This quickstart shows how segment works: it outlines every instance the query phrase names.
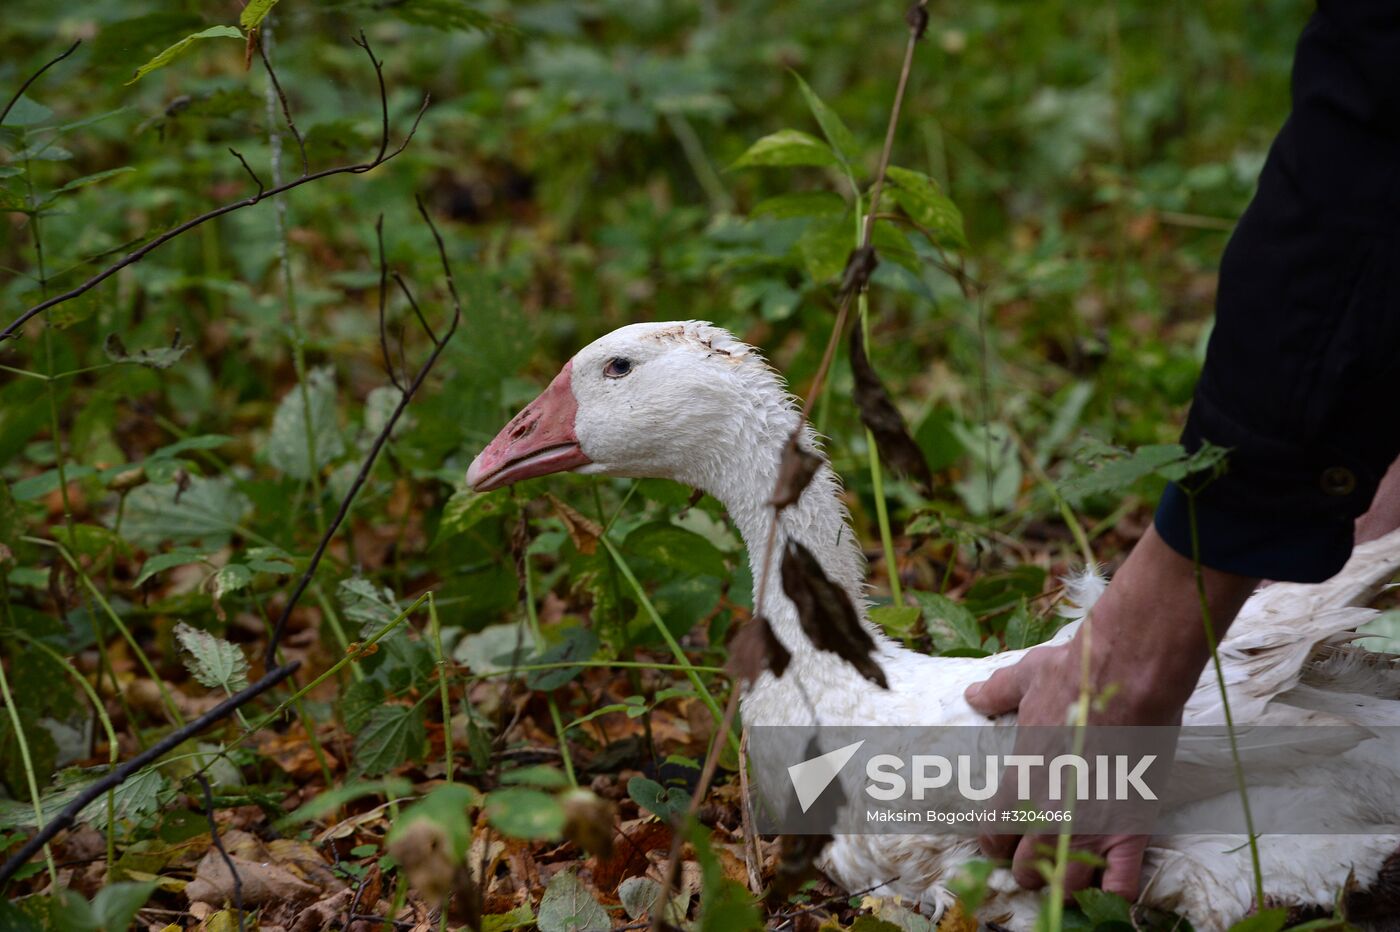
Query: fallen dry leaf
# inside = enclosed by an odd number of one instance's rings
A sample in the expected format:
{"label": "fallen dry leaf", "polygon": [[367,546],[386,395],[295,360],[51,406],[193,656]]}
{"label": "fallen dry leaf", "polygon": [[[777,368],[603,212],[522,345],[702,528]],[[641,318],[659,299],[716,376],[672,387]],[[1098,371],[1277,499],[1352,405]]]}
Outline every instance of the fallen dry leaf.
{"label": "fallen dry leaf", "polygon": [[[286,868],[275,864],[247,860],[236,856],[231,856],[241,884],[242,901],[245,909],[271,903],[304,903],[319,897],[323,893],[320,888],[298,877]],[[194,880],[187,885],[184,892],[189,901],[206,903],[217,906],[232,902],[234,895],[233,876],[218,850],[211,849],[199,863]]]}

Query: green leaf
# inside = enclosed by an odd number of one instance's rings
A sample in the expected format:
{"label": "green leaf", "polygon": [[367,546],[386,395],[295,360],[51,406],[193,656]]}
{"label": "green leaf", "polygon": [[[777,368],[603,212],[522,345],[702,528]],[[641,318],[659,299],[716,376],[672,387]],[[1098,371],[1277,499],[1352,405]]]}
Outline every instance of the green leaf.
{"label": "green leaf", "polygon": [[370,637],[396,618],[403,609],[390,588],[378,588],[367,579],[359,577],[342,581],[337,588],[337,595],[347,618],[360,624],[360,638]]}
{"label": "green leaf", "polygon": [[356,776],[375,776],[385,773],[409,759],[422,755],[426,739],[421,712],[417,707],[398,705],[382,705],[371,711],[367,722],[356,738],[354,749],[354,772]]}
{"label": "green leaf", "polygon": [[629,779],[627,786],[628,794],[638,805],[667,822],[684,815],[691,803],[691,794],[682,787],[664,787],[656,781],[639,776]]}
{"label": "green leaf", "polygon": [[539,839],[554,839],[561,836],[567,818],[557,798],[551,794],[535,789],[520,787],[510,787],[493,791],[486,799],[485,815],[492,825],[510,837],[528,840]]}
{"label": "green leaf", "polygon": [[[590,659],[599,648],[599,638],[589,629],[578,626],[566,629],[561,640],[547,647],[539,653],[524,661],[524,665],[567,662],[573,660]],[[573,667],[531,672],[527,677],[527,685],[532,689],[544,691],[558,689],[581,673],[583,667]]]}
{"label": "green leaf", "polygon": [[532,786],[544,789],[560,789],[568,785],[567,777],[557,768],[544,764],[519,767],[502,773],[500,778],[501,784]]}
{"label": "green leaf", "polygon": [[180,621],[175,627],[174,634],[181,647],[189,654],[184,665],[198,682],[209,688],[220,687],[231,693],[247,686],[248,663],[241,649],[232,643]]}
{"label": "green leaf", "polygon": [[909,637],[921,614],[920,608],[913,606],[882,605],[871,609],[868,617],[892,636],[903,639]]}
{"label": "green leaf", "polygon": [[[618,897],[629,917],[635,921],[652,914],[661,895],[661,885],[656,881],[646,876],[635,876],[624,879],[617,889]],[[682,890],[672,896],[666,909],[664,919],[667,924],[674,927],[684,926],[688,904],[691,896],[688,891]]]}
{"label": "green leaf", "polygon": [[178,548],[169,552],[157,554],[147,559],[143,564],[133,586],[138,588],[148,580],[162,571],[178,566],[207,561],[209,555],[201,551],[185,548]]}
{"label": "green leaf", "polygon": [[77,463],[66,467],[62,474],[55,468],[16,482],[12,486],[11,493],[15,501],[22,502],[35,500],[48,494],[59,488],[61,481],[61,475],[70,482],[95,475],[97,470]]}
{"label": "green leaf", "polygon": [[815,137],[797,130],[785,129],[758,139],[731,165],[731,169],[754,167],[820,166],[825,167],[840,165],[840,161],[828,145]]}
{"label": "green leaf", "polygon": [[788,219],[798,217],[819,217],[838,216],[846,213],[848,206],[840,196],[832,192],[819,191],[784,194],[763,200],[751,209],[749,217],[756,218]]}
{"label": "green leaf", "polygon": [[348,732],[357,733],[362,729],[373,711],[382,705],[386,695],[384,687],[380,682],[374,679],[365,679],[351,682],[342,692],[341,705],[341,716]]}
{"label": "green leaf", "polygon": [[[293,387],[281,400],[275,413],[267,445],[267,458],[272,466],[292,478],[306,480],[343,454],[346,447],[337,423],[334,373],[330,367],[321,367],[308,372],[305,400],[301,387]],[[308,434],[314,437],[316,464],[311,465]],[[310,411],[309,427],[307,414],[308,407]]]}
{"label": "green leaf", "polygon": [[887,178],[896,187],[889,193],[911,218],[932,235],[936,245],[952,248],[965,248],[967,244],[962,214],[952,200],[942,193],[935,181],[926,174],[890,165],[887,170]]}
{"label": "green leaf", "polygon": [[982,639],[976,618],[966,607],[940,594],[920,592],[911,592],[922,608],[925,626],[932,639],[935,650],[941,652],[958,649],[981,649]]}
{"label": "green leaf", "polygon": [[472,787],[462,784],[449,784],[438,787],[408,808],[396,822],[386,839],[391,845],[413,822],[426,819],[446,831],[449,844],[448,856],[453,866],[461,865],[470,845],[472,828],[469,810],[481,802],[481,795]]}
{"label": "green leaf", "polygon": [[273,7],[277,4],[278,0],[250,0],[241,12],[239,20],[241,26],[244,30],[249,31],[258,27],[271,11]]}
{"label": "green leaf", "polygon": [[989,879],[996,866],[994,862],[983,859],[975,859],[962,865],[948,883],[949,890],[954,893],[962,904],[965,914],[973,914],[985,899]]}
{"label": "green leaf", "polygon": [[390,777],[378,780],[350,782],[321,793],[276,823],[278,829],[283,830],[311,821],[315,821],[353,801],[369,796],[381,796],[392,799],[409,796],[412,792],[412,783],[405,778]]}
{"label": "green leaf", "polygon": [[1260,911],[1230,926],[1229,932],[1278,932],[1284,928],[1287,923],[1288,913],[1284,908],[1275,908]]}
{"label": "green leaf", "polygon": [[22,93],[16,100],[5,117],[3,126],[29,126],[43,123],[53,116],[53,110],[37,102]]}
{"label": "green leaf", "polygon": [[572,871],[566,870],[555,875],[548,885],[541,901],[538,922],[539,932],[607,932],[613,927],[607,913]]}
{"label": "green leaf", "polygon": [[215,572],[212,583],[212,594],[216,601],[222,600],[225,595],[238,591],[250,585],[253,579],[253,572],[249,567],[242,564],[231,563],[220,568]]}
{"label": "green leaf", "polygon": [[232,481],[226,478],[189,477],[187,487],[181,492],[179,483],[148,483],[128,493],[122,528],[123,535],[132,543],[152,549],[167,540],[179,543],[203,542],[212,550],[225,545],[252,506],[249,500],[234,489]]}
{"label": "green leaf", "polygon": [[190,344],[168,346],[141,349],[133,353],[128,351],[120,337],[114,332],[107,336],[104,347],[107,356],[115,362],[130,363],[154,369],[169,369],[190,349]]}
{"label": "green leaf", "polygon": [[858,153],[858,147],[854,136],[837,114],[817,95],[800,75],[793,72],[809,109],[819,124],[824,135],[843,164],[848,164]]}
{"label": "green leaf", "polygon": [[434,546],[452,537],[464,533],[485,519],[507,512],[512,503],[511,499],[496,495],[460,490],[452,495],[444,506],[434,541]]}
{"label": "green leaf", "polygon": [[170,46],[136,69],[134,76],[124,84],[130,86],[147,74],[168,64],[187,50],[195,41],[210,38],[229,38],[244,39],[241,30],[231,26],[214,26],[187,36]]}
{"label": "green leaf", "polygon": [[1143,445],[1130,455],[1109,461],[1094,471],[1074,477],[1058,485],[1061,493],[1071,504],[1077,504],[1087,497],[1099,494],[1116,494],[1124,492],[1146,477],[1159,474],[1164,468],[1183,463],[1186,459],[1185,449],[1177,444]]}
{"label": "green leaf", "polygon": [[665,521],[657,521],[640,526],[628,534],[623,547],[627,552],[683,572],[719,577],[723,577],[727,572],[723,553],[705,537]]}
{"label": "green leaf", "polygon": [[60,194],[102,182],[110,178],[127,173],[134,172],[136,168],[129,166],[120,167],[83,176],[69,182],[52,193],[55,195]]}
{"label": "green leaf", "polygon": [[[117,821],[130,821],[137,822],[160,810],[161,798],[167,782],[164,776],[155,769],[148,769],[139,772],[115,788],[113,792],[113,813]],[[87,823],[99,830],[106,829],[108,814],[107,799],[105,795],[95,800],[82,810],[77,819],[80,823]],[[52,800],[55,811],[59,810],[91,782],[95,778],[83,780]]]}
{"label": "green leaf", "polygon": [[481,932],[511,932],[536,925],[535,916],[529,904],[523,904],[507,912],[482,916]]}
{"label": "green leaf", "polygon": [[137,911],[144,905],[156,888],[156,882],[119,882],[104,885],[96,894],[91,902],[91,911],[100,932],[116,932],[130,928]]}
{"label": "green leaf", "polygon": [[852,224],[839,218],[821,218],[810,223],[797,242],[797,251],[804,269],[815,283],[822,284],[839,277],[843,272],[854,243],[854,228]]}

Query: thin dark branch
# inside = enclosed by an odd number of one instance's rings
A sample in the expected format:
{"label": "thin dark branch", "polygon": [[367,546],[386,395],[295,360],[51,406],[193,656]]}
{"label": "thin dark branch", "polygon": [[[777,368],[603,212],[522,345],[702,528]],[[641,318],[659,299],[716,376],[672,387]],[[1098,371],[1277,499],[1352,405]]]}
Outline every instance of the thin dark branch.
{"label": "thin dark branch", "polygon": [[383,239],[383,216],[381,212],[376,221],[376,236],[379,270],[378,303],[378,326],[381,354],[386,372],[392,384],[402,392],[403,387],[395,370],[388,345],[386,319],[387,291],[387,267]]}
{"label": "thin dark branch", "polygon": [[300,661],[272,669],[256,682],[237,692],[192,722],[171,732],[158,742],[89,785],[0,867],[0,884],[7,882],[20,867],[61,831],[73,824],[81,812],[90,804],[143,768],[209,727],[231,716],[233,712],[280,683],[299,669]]}
{"label": "thin dark branch", "polygon": [[379,157],[383,157],[385,146],[387,146],[389,120],[387,95],[382,68],[382,63],[376,59],[362,29],[358,39],[352,40],[366,51],[374,67],[378,81],[380,94],[382,127]]}
{"label": "thin dark branch", "polygon": [[220,834],[215,815],[215,809],[212,791],[207,779],[201,774],[196,774],[195,778],[202,788],[206,809],[206,815],[211,834],[212,842],[222,858],[231,875],[233,887],[233,904],[236,911],[239,932],[243,932],[245,920],[244,916],[242,879],[232,858],[226,849]]}
{"label": "thin dark branch", "polygon": [[72,289],[48,299],[28,309],[0,332],[0,342],[12,338],[24,324],[39,314],[82,295],[119,271],[142,260],[154,250],[194,228],[226,214],[254,205],[320,179],[340,174],[363,174],[400,155],[412,141],[431,99],[426,94],[407,134],[396,148],[387,151],[387,137],[382,139],[379,153],[371,161],[320,170],[300,177],[255,195],[220,206],[183,222],[151,240],[122,259]]}
{"label": "thin dark branch", "polygon": [[436,344],[440,342],[431,326],[423,315],[419,306],[405,281],[398,273],[394,272],[393,277],[418,319],[420,324],[432,342]]}
{"label": "thin dark branch", "polygon": [[240,152],[230,146],[228,152],[235,156],[257,187],[258,191],[256,196],[261,197],[265,190],[265,185]]}
{"label": "thin dark branch", "polygon": [[417,201],[420,212],[432,233],[437,244],[440,259],[453,301],[454,310],[448,330],[418,370],[371,446],[351,486],[341,501],[337,513],[321,538],[305,571],[299,579],[277,621],[268,644],[265,661],[270,667],[275,661],[277,648],[284,633],[292,611],[310,583],[332,539],[347,516],[357,494],[367,480],[380,453],[405,410],[435,365],[457,328],[462,316],[462,308],[443,240],[419,197]]}
{"label": "thin dark branch", "polygon": [[30,86],[49,69],[65,59],[75,52],[82,40],[78,39],[68,49],[49,61],[41,67],[23,83],[0,111],[0,124],[2,124],[15,104]]}
{"label": "thin dark branch", "polygon": [[[259,30],[256,42],[257,50],[269,80],[279,100],[285,123],[298,145],[303,165],[303,177],[310,174],[309,162],[304,139],[297,128],[291,113],[287,98],[266,53],[263,40],[265,30]],[[382,147],[379,154],[382,161],[383,151]],[[387,137],[387,126],[384,131]]]}

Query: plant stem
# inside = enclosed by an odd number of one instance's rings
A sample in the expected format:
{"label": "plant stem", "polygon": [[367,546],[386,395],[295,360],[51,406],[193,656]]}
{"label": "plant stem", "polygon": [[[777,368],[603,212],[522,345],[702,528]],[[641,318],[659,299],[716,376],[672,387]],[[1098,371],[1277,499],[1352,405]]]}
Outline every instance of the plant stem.
{"label": "plant stem", "polygon": [[[535,603],[533,576],[528,547],[521,559],[525,596],[525,608],[529,625],[535,644],[542,647],[544,643]],[[572,786],[578,785],[565,731],[553,691],[545,697],[556,732],[560,755],[568,778]]]}
{"label": "plant stem", "polygon": [[448,784],[454,783],[454,758],[451,705],[447,681],[449,666],[443,650],[440,621],[433,593],[429,591],[428,596],[428,603],[430,626],[433,647],[437,659],[439,695],[441,703],[444,728],[444,745],[446,780]]}
{"label": "plant stem", "polygon": [[[20,753],[36,822],[36,828],[43,829],[45,822],[33,762],[18,710],[11,692],[3,663],[0,661],[0,695],[4,700],[10,721]],[[59,888],[56,867],[49,844],[44,844],[44,850],[46,863],[52,887],[56,893]]]}

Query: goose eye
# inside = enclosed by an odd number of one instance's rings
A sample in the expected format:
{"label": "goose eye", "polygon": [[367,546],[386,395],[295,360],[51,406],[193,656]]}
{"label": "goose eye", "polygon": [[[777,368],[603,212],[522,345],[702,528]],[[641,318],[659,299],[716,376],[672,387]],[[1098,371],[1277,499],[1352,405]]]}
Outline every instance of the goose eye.
{"label": "goose eye", "polygon": [[632,372],[632,362],[628,359],[619,357],[608,360],[605,364],[603,372],[604,376],[610,378],[621,378]]}

